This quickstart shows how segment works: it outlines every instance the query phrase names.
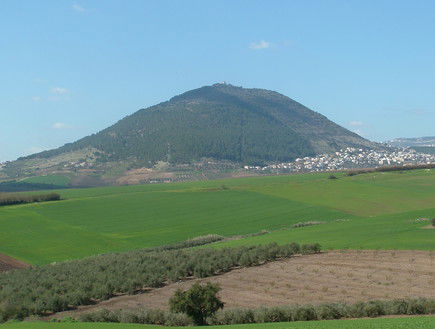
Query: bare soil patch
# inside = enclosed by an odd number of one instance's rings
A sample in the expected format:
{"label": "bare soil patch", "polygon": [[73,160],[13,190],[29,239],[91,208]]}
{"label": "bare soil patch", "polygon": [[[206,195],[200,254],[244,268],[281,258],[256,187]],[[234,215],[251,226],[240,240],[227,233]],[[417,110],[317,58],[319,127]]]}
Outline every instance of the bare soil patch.
{"label": "bare soil patch", "polygon": [[14,269],[25,268],[30,267],[30,265],[6,255],[0,253],[0,272],[2,272]]}
{"label": "bare soil patch", "polygon": [[220,283],[222,290],[220,294],[226,308],[244,307],[253,308],[263,306],[275,306],[293,304],[316,304],[330,302],[346,302],[351,303],[359,301],[413,297],[435,297],[435,251],[346,251],[333,251],[321,254],[300,256],[255,267],[237,269],[223,275],[202,279],[197,279],[171,284],[162,288],[154,289],[142,294],[119,296],[95,305],[82,307],[75,311],[59,313],[55,317],[62,317],[104,308],[112,310],[143,307],[167,309],[169,299],[178,288],[187,289],[196,281]]}
{"label": "bare soil patch", "polygon": [[174,173],[157,171],[147,168],[140,168],[138,169],[134,169],[126,171],[121,177],[117,178],[116,183],[120,185],[124,185],[139,184],[149,180],[156,179],[171,179],[175,177]]}

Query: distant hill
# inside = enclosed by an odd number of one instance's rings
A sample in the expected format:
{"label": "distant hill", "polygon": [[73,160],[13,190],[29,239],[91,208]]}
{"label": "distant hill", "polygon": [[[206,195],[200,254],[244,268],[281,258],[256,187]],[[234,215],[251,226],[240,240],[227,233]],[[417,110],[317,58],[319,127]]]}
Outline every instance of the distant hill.
{"label": "distant hill", "polygon": [[226,84],[215,84],[186,92],[167,101],[136,112],[126,117],[107,129],[56,149],[35,154],[22,159],[48,158],[62,154],[84,150],[92,150],[94,157],[100,161],[116,161],[128,159],[138,159],[151,166],[160,161],[175,163],[190,163],[201,158],[211,158],[249,164],[292,160],[300,157],[335,151],[344,147],[377,147],[377,145],[334,123],[322,115],[283,95],[273,91],[261,89],[247,89]]}
{"label": "distant hill", "polygon": [[415,147],[413,146],[420,147],[435,147],[435,136],[431,136],[427,137],[407,138],[398,138],[388,141],[387,143],[392,146],[397,147]]}
{"label": "distant hill", "polygon": [[419,152],[429,154],[435,154],[435,136],[427,136],[429,137],[406,138],[398,138],[388,141],[387,144],[394,147],[409,147]]}

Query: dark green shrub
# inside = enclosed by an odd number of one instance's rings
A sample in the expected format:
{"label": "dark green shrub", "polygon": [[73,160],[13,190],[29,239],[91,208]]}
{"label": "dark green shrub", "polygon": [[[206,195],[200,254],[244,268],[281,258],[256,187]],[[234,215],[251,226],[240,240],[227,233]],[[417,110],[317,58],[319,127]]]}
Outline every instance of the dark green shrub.
{"label": "dark green shrub", "polygon": [[366,316],[371,317],[376,317],[381,316],[386,314],[386,309],[385,304],[380,301],[371,301],[367,303],[366,304],[364,309],[365,309]]}
{"label": "dark green shrub", "polygon": [[412,315],[427,314],[430,312],[429,303],[424,299],[417,299],[415,300],[409,301],[408,304],[407,314]]}
{"label": "dark green shrub", "polygon": [[317,320],[317,317],[316,312],[313,306],[309,305],[305,306],[298,306],[295,311],[294,314],[294,318],[293,316],[294,321],[308,321]]}
{"label": "dark green shrub", "polygon": [[172,312],[180,313],[184,313],[191,317],[196,325],[206,325],[206,319],[211,316],[224,306],[223,302],[216,296],[220,289],[218,285],[210,283],[203,285],[195,283],[188,291],[177,290],[169,302],[170,308]]}
{"label": "dark green shrub", "polygon": [[340,319],[346,316],[346,308],[339,304],[323,304],[325,305],[320,305],[318,309],[318,318],[322,320]]}
{"label": "dark green shrub", "polygon": [[190,326],[194,325],[194,323],[190,317],[185,314],[181,313],[167,313],[165,319],[165,326],[173,326],[177,327],[186,326]]}
{"label": "dark green shrub", "polygon": [[318,253],[321,251],[321,247],[320,244],[316,243],[314,244],[306,244],[302,245],[301,249],[301,253],[304,254],[311,254]]}
{"label": "dark green shrub", "polygon": [[227,310],[221,310],[216,313],[211,319],[210,324],[217,325],[242,324],[255,323],[255,319],[254,310],[246,309],[229,309]]}

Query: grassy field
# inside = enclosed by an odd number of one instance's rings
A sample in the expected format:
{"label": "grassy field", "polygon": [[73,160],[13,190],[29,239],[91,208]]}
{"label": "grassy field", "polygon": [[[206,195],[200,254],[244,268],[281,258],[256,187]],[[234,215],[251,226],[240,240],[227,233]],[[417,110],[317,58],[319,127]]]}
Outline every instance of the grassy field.
{"label": "grassy field", "polygon": [[[435,326],[435,317],[408,317],[406,318],[387,318],[373,319],[339,320],[314,321],[304,322],[276,323],[240,325],[216,326],[210,328],[223,329],[258,329],[262,328],[269,329],[411,329],[430,329]],[[152,326],[136,324],[100,323],[57,323],[35,322],[22,322],[16,323],[4,324],[0,326],[3,329],[97,329],[117,329],[126,328],[137,329],[141,328],[146,329],[173,328],[173,327]],[[185,328],[204,328],[202,327],[182,327]]]}
{"label": "grassy field", "polygon": [[68,187],[71,180],[69,177],[61,175],[43,175],[45,176],[40,176],[30,177],[23,180],[21,181],[25,183],[40,184],[44,184],[55,185],[61,187]]}
{"label": "grassy field", "polygon": [[[123,251],[172,243],[211,233],[228,236],[259,232],[264,229],[274,231],[270,234],[227,242],[226,245],[248,244],[275,241],[281,243],[293,241],[302,242],[319,242],[328,248],[405,249],[435,249],[434,229],[423,229],[429,222],[415,222],[418,217],[435,217],[435,170],[417,170],[405,172],[373,173],[349,177],[339,174],[336,180],[328,179],[329,174],[312,174],[234,179],[214,181],[66,190],[58,191],[65,200],[49,203],[2,207],[0,211],[0,252],[34,264],[42,264],[113,251]],[[325,221],[325,224],[288,230],[292,224],[305,221]]]}

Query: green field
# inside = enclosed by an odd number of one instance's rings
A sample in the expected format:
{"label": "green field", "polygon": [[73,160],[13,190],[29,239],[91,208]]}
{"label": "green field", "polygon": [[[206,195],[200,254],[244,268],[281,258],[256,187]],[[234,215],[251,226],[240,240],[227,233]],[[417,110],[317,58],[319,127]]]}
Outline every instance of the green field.
{"label": "green field", "polygon": [[22,180],[22,182],[26,183],[39,184],[44,184],[53,185],[61,187],[68,187],[71,180],[70,177],[65,176],[61,175],[42,175],[44,176],[40,176],[30,177]]}
{"label": "green field", "polygon": [[[415,222],[418,217],[435,217],[435,169],[398,172],[364,174],[350,177],[338,174],[339,179],[334,180],[328,179],[329,174],[312,174],[232,179],[214,181],[66,190],[58,190],[65,200],[53,202],[4,207],[0,208],[0,252],[34,264],[42,264],[113,251],[122,251],[168,244],[211,233],[229,236],[259,232],[264,229],[274,231],[270,234],[227,242],[227,245],[259,243],[274,241],[281,243],[294,241],[301,242],[319,242],[326,248],[417,249],[435,249],[435,230],[423,229],[429,222]],[[326,221],[321,225],[290,229],[292,224],[305,221]]]}
{"label": "green field", "polygon": [[[435,317],[424,316],[424,317],[392,318],[366,319],[335,320],[300,322],[256,324],[240,325],[213,326],[210,328],[223,329],[258,329],[262,328],[269,329],[412,329],[432,329],[435,325]],[[154,326],[135,324],[103,323],[56,323],[34,322],[20,322],[0,325],[0,328],[5,329],[73,329],[117,329],[126,328],[137,329],[141,328],[145,329],[174,328],[170,327]],[[185,328],[205,328],[203,327],[182,327]]]}

